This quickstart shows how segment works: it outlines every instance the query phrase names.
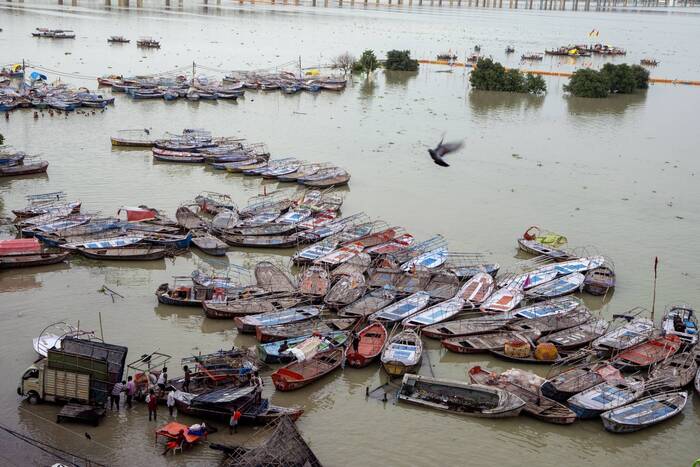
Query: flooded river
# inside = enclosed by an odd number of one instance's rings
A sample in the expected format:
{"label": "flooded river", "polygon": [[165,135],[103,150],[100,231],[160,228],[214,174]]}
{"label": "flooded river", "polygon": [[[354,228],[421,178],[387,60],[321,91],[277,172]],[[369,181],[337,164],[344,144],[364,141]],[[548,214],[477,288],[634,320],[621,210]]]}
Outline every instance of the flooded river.
{"label": "flooded river", "polygon": [[[700,195],[697,124],[700,88],[656,84],[647,93],[593,101],[565,97],[561,89],[566,79],[547,78],[549,92],[543,98],[468,91],[466,71],[424,65],[418,74],[377,73],[370,81],[357,76],[344,93],[284,95],[249,92],[238,102],[133,102],[121,95],[103,114],[33,117],[30,111],[17,111],[0,120],[0,130],[9,144],[50,160],[48,176],[0,180],[0,217],[23,203],[26,194],[62,190],[83,201],[84,210],[112,216],[121,205],[148,204],[173,214],[177,206],[204,190],[230,193],[240,203],[264,190],[260,181],[197,167],[154,163],[148,151],[112,149],[108,137],[125,128],[151,128],[155,134],[195,127],[266,143],[274,157],[290,156],[339,164],[352,173],[342,213],[360,212],[406,229],[421,239],[440,232],[456,252],[481,252],[506,267],[518,260],[515,239],[534,223],[568,235],[570,244],[613,257],[618,275],[618,290],[605,302],[585,297],[589,307],[607,317],[638,305],[651,308],[653,257],[660,257],[657,312],[670,302],[686,301],[700,306],[700,273],[696,241],[700,236]],[[386,9],[241,6],[229,2],[219,8],[190,4],[165,10],[157,3],[126,9],[82,2],[71,8],[53,3],[26,2],[0,4],[0,63],[25,59],[35,65],[89,77],[109,73],[142,74],[198,64],[221,70],[264,68],[300,60],[308,67],[346,51],[410,49],[415,57],[427,58],[451,48],[462,54],[479,42],[483,53],[502,59],[505,46],[512,43],[517,54],[584,40],[592,27],[601,30],[601,41],[629,49],[629,63],[651,55],[663,63],[652,75],[700,80],[696,47],[700,18],[692,9],[678,13],[573,13],[434,8]],[[142,264],[100,263],[78,258],[65,265],[0,273],[0,367],[0,422],[46,442],[110,465],[200,465],[216,462],[221,456],[203,446],[167,459],[153,445],[154,422],[148,422],[145,406],[107,416],[99,428],[55,424],[56,406],[19,404],[15,391],[20,374],[35,358],[30,342],[47,324],[62,320],[98,331],[100,312],[105,340],[129,346],[129,360],[156,349],[172,355],[171,374],[181,357],[222,348],[254,345],[254,338],[237,335],[232,323],[207,320],[200,310],[158,305],[153,293],[158,285],[197,269],[225,271],[229,264],[251,266],[264,253],[285,260],[284,252],[232,251],[223,262],[193,253],[171,260]],[[505,421],[464,418],[365,398],[365,388],[381,385],[386,379],[377,366],[339,371],[318,383],[292,393],[275,393],[269,381],[265,393],[277,405],[303,405],[306,411],[297,426],[325,465],[554,465],[566,459],[568,465],[689,465],[696,459],[700,412],[696,395],[680,417],[637,434],[617,436],[606,433],[598,420],[561,427],[522,417]],[[449,354],[429,339],[422,373],[461,380],[473,363],[503,370],[504,364],[486,357]],[[431,163],[425,150],[445,133],[447,139],[465,138],[466,145],[445,170]],[[76,40],[56,42],[31,38],[34,27],[75,29]],[[163,41],[159,52],[136,50],[134,38],[146,34]],[[238,435],[215,434],[211,442],[242,443],[254,430],[242,429]],[[132,44],[108,47],[106,37],[117,33],[131,37]],[[539,69],[571,69],[570,63],[546,59]],[[103,284],[126,298],[114,300],[99,292]],[[69,82],[94,88],[96,81],[65,78]],[[25,458],[18,452],[7,460],[23,466]]]}

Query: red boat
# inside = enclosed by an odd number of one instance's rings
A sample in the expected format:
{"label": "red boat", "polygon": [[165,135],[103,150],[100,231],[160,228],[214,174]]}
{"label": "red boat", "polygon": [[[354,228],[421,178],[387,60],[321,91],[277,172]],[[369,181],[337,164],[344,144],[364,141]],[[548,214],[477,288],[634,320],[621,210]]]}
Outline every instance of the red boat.
{"label": "red boat", "polygon": [[370,234],[350,243],[353,245],[357,245],[363,248],[367,248],[379,245],[390,241],[396,238],[399,232],[399,227],[392,227],[382,231]]}
{"label": "red boat", "polygon": [[668,335],[660,337],[654,338],[621,352],[611,360],[614,366],[621,369],[630,370],[640,370],[662,361],[677,353],[681,346],[681,342],[679,337],[674,335]]}
{"label": "red boat", "polygon": [[273,382],[277,390],[284,391],[290,391],[298,389],[312,383],[340,367],[344,359],[344,348],[338,348],[332,350],[318,353],[311,358],[300,362],[293,362],[275,371],[271,376]]}
{"label": "red boat", "polygon": [[354,349],[354,341],[347,350],[346,356],[348,364],[355,368],[361,368],[367,366],[379,356],[388,337],[387,331],[383,324],[376,322],[366,327],[359,332],[357,339],[359,342],[357,345],[357,350]]}

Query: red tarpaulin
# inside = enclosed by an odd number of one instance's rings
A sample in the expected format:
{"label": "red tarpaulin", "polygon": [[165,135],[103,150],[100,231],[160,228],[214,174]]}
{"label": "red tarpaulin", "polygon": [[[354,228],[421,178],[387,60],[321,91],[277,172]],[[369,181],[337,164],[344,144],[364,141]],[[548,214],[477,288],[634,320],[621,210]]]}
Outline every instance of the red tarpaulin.
{"label": "red tarpaulin", "polygon": [[200,440],[202,436],[190,434],[188,430],[188,426],[177,422],[171,422],[156,430],[156,439],[159,435],[169,439],[176,439],[178,434],[180,430],[183,430],[186,442],[192,444]]}
{"label": "red tarpaulin", "polygon": [[122,210],[126,211],[127,217],[127,221],[132,222],[137,221],[150,220],[155,218],[157,214],[155,210],[133,207],[123,207],[119,210],[118,215]]}
{"label": "red tarpaulin", "polygon": [[0,240],[0,256],[12,254],[23,254],[37,253],[41,252],[41,246],[38,240],[34,238],[22,239]]}

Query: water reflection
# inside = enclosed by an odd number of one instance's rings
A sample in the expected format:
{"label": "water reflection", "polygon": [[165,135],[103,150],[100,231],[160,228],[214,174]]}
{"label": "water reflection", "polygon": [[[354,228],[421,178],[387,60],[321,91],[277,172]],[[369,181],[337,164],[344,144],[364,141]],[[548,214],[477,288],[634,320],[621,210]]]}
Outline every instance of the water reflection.
{"label": "water reflection", "polygon": [[613,95],[607,98],[600,99],[588,98],[582,98],[570,96],[566,96],[565,98],[569,115],[573,117],[576,116],[599,114],[605,114],[615,116],[621,116],[629,110],[635,110],[643,108],[646,98],[646,91],[640,91],[633,94],[617,95]]}
{"label": "water reflection", "polygon": [[410,81],[414,79],[418,76],[418,71],[414,72],[400,71],[388,70],[384,70],[385,83],[389,86],[394,86],[399,87],[406,88]]}
{"label": "water reflection", "polygon": [[535,111],[541,108],[545,100],[545,96],[535,96],[526,94],[490,91],[482,91],[472,90],[468,95],[468,102],[471,109],[474,114],[479,117],[485,117],[494,112]]}
{"label": "water reflection", "polygon": [[376,82],[376,78],[366,77],[360,83],[360,88],[359,86],[360,93],[361,98],[369,98],[373,96],[376,90],[377,86]]}

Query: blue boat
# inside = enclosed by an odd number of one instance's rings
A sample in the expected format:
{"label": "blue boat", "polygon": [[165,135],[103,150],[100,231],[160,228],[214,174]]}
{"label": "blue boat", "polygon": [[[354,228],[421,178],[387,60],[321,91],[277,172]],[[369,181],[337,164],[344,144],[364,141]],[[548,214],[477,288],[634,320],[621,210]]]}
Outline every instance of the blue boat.
{"label": "blue boat", "polygon": [[627,433],[637,431],[659,423],[668,419],[680,413],[686,405],[688,396],[687,392],[674,392],[654,395],[650,397],[622,407],[605,412],[601,416],[605,430],[616,433]]}
{"label": "blue boat", "polygon": [[448,251],[447,247],[441,247],[422,254],[408,261],[401,265],[401,270],[408,271],[415,267],[422,267],[432,269],[442,265],[447,259],[448,255]]}
{"label": "blue boat", "polygon": [[583,274],[576,272],[545,283],[531,289],[526,292],[527,297],[531,299],[547,299],[557,297],[568,294],[580,289],[582,287],[585,277]]}
{"label": "blue boat", "polygon": [[406,298],[384,308],[369,316],[369,322],[379,321],[383,323],[394,323],[409,317],[421,311],[428,303],[430,299],[430,294],[421,290]]}
{"label": "blue boat", "polygon": [[514,317],[526,319],[534,319],[566,313],[572,311],[581,305],[581,302],[577,299],[569,297],[563,297],[546,301],[520,308],[514,313]]}
{"label": "blue boat", "polygon": [[[280,353],[280,348],[285,341],[290,349],[312,337],[312,334],[298,337],[266,343],[258,344],[256,348],[259,359],[266,363],[288,363],[295,360],[294,356],[291,352]],[[334,343],[332,345],[322,342],[319,346],[318,350],[323,351],[343,345],[348,341],[348,331],[331,331],[333,332],[321,334],[321,337],[326,337]]]}
{"label": "blue boat", "polygon": [[299,307],[291,308],[277,312],[266,313],[255,315],[251,315],[235,318],[235,324],[239,331],[243,333],[255,333],[257,326],[268,326],[293,323],[304,321],[318,317],[321,311],[320,307],[314,306]]}
{"label": "blue boat", "polygon": [[166,246],[178,249],[189,249],[193,236],[192,232],[189,232],[185,235],[178,235],[155,233],[146,234],[143,238],[144,242],[156,245]]}
{"label": "blue boat", "polygon": [[62,248],[71,249],[75,249],[79,247],[87,249],[95,249],[118,248],[124,247],[136,244],[143,241],[143,237],[137,236],[139,237],[123,237],[90,241],[86,242],[75,242],[62,245]]}

